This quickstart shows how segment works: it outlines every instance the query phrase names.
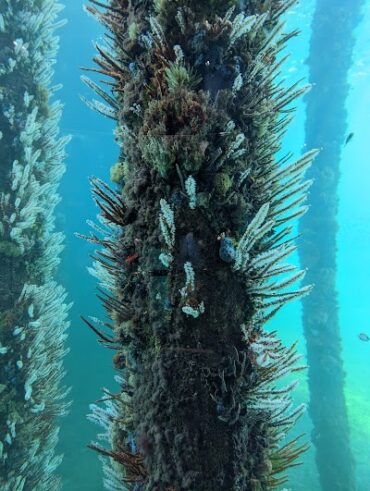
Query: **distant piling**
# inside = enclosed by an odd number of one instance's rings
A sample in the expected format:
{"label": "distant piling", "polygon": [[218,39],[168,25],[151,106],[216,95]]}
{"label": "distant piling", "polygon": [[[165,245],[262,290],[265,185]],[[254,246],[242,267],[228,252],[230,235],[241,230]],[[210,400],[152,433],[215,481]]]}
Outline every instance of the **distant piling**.
{"label": "distant piling", "polygon": [[0,490],[5,491],[54,491],[60,488],[60,479],[55,472],[62,458],[54,453],[58,438],[58,417],[66,412],[68,405],[65,401],[66,389],[62,386],[63,362],[69,305],[65,303],[66,293],[56,281],[56,273],[64,235],[54,231],[54,209],[60,200],[57,190],[64,169],[65,145],[69,139],[58,137],[58,126],[61,113],[61,104],[50,100],[58,87],[52,87],[53,67],[59,42],[53,31],[62,24],[57,19],[62,6],[54,0],[2,0],[0,6],[0,430]]}
{"label": "distant piling", "polygon": [[350,448],[349,427],[344,394],[345,375],[343,367],[336,284],[337,262],[337,223],[339,167],[342,151],[348,132],[347,126],[346,99],[349,91],[348,72],[351,65],[354,46],[354,30],[359,22],[363,0],[317,0],[313,21],[308,64],[312,89],[306,96],[307,111],[306,124],[306,143],[308,147],[319,147],[321,151],[314,165],[308,172],[309,177],[315,179],[310,194],[310,210],[299,223],[303,238],[299,252],[302,263],[308,267],[309,282],[316,284],[312,294],[303,300],[303,321],[308,353],[310,399],[309,410],[313,423],[312,440],[316,449],[316,459],[323,491],[352,491],[356,490],[354,462]]}

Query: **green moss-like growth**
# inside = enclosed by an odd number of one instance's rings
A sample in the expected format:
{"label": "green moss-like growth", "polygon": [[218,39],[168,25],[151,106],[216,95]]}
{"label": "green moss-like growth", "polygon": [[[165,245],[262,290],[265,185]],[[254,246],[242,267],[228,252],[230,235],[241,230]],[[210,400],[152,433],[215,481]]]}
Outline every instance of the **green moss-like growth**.
{"label": "green moss-like growth", "polygon": [[214,184],[216,192],[222,195],[226,195],[232,186],[233,183],[231,178],[229,174],[225,173],[218,173],[217,175],[216,173]]}
{"label": "green moss-like growth", "polygon": [[[186,88],[190,90],[194,89],[199,82],[200,82],[200,78],[197,78],[195,74],[181,62],[169,63],[169,67],[165,68],[165,77],[169,91],[171,92],[175,91],[179,89]],[[178,95],[181,97],[181,94]]]}
{"label": "green moss-like growth", "polygon": [[111,181],[117,184],[121,184],[123,183],[128,172],[128,167],[126,162],[118,162],[112,166],[110,170],[110,177]]}
{"label": "green moss-like growth", "polygon": [[128,28],[128,35],[130,40],[134,42],[137,38],[139,33],[137,24],[134,22],[130,24]]}
{"label": "green moss-like growth", "polygon": [[11,257],[18,257],[22,255],[22,251],[20,247],[15,244],[14,242],[8,241],[4,241],[0,242],[0,255],[5,255]]}
{"label": "green moss-like growth", "polygon": [[207,113],[211,111],[207,95],[184,89],[171,91],[159,100],[154,100],[149,103],[140,129],[138,142],[143,157],[147,163],[158,171],[163,178],[176,175],[176,164],[185,173],[198,171],[205,155],[199,151],[206,140],[209,130],[207,122],[209,117]]}

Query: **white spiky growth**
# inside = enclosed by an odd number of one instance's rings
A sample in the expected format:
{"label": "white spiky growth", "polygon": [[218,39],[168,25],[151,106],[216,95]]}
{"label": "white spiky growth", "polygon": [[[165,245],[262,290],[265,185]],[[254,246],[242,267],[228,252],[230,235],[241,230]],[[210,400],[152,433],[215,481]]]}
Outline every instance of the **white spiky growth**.
{"label": "white spiky growth", "polygon": [[69,305],[65,303],[66,294],[63,288],[55,282],[54,277],[62,248],[63,235],[54,231],[54,210],[60,199],[56,190],[64,171],[65,146],[69,138],[58,138],[58,128],[61,112],[61,103],[48,101],[59,87],[51,87],[58,40],[53,31],[64,23],[56,20],[62,6],[54,0],[24,1],[4,0],[0,6],[0,125],[2,129],[0,136],[1,171],[0,178],[0,340],[1,351],[0,418],[1,427],[9,429],[0,434],[0,488],[5,491],[35,490],[39,491],[59,489],[59,479],[54,473],[62,458],[54,454],[59,431],[55,417],[65,414],[68,405],[65,401],[66,389],[60,385],[64,374],[62,361],[66,352],[65,343]]}

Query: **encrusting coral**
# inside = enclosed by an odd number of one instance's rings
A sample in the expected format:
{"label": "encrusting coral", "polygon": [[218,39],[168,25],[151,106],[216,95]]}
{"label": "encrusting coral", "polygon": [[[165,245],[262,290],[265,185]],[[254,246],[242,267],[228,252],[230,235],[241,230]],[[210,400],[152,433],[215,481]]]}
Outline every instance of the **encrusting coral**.
{"label": "encrusting coral", "polygon": [[54,279],[62,246],[62,234],[55,232],[53,211],[59,200],[57,188],[64,169],[64,148],[68,138],[58,138],[58,126],[61,110],[60,103],[49,101],[58,87],[51,85],[58,39],[52,32],[62,24],[56,20],[61,7],[55,0],[2,0],[0,7],[0,425],[0,487],[2,491],[51,491],[59,489],[59,477],[54,473],[62,458],[54,453],[58,438],[57,417],[65,413],[68,405],[64,400],[66,389],[60,385],[64,374],[62,362],[66,349],[64,345],[68,323],[67,317],[69,306],[65,302],[65,291]]}
{"label": "encrusting coral", "polygon": [[106,4],[94,0],[87,8],[107,29],[106,46],[97,45],[96,72],[108,76],[109,91],[84,78],[105,102],[93,101],[88,104],[106,116],[117,120],[116,136],[121,146],[121,160],[127,171],[118,192],[98,179],[92,179],[93,193],[101,210],[100,222],[88,240],[101,246],[91,272],[100,279],[100,296],[112,322],[85,319],[104,344],[116,351],[113,362],[119,373],[120,393],[105,392],[105,406],[93,405],[91,419],[103,425],[105,432],[101,437],[108,447],[96,442],[90,446],[109,458],[105,466],[105,487],[112,490],[220,491],[278,489],[286,480],[286,469],[294,464],[306,445],[283,439],[305,407],[292,407],[291,392],[296,383],[281,385],[280,378],[304,368],[294,346],[284,347],[276,333],[265,330],[265,324],[283,305],[308,293],[311,287],[290,288],[306,274],[284,261],[296,250],[291,223],[306,212],[305,195],[311,183],[302,178],[317,151],[311,151],[289,164],[290,155],[275,160],[285,129],[291,118],[291,102],[304,93],[308,87],[285,87],[278,77],[284,58],[280,52],[296,32],[284,33],[281,17],[294,2],[281,0],[240,2],[179,0],[112,0]]}

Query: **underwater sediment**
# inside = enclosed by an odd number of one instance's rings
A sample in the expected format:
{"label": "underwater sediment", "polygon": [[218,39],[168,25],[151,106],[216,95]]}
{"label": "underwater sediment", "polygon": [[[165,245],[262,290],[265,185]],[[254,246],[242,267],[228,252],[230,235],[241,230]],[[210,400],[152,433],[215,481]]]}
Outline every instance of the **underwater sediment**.
{"label": "underwater sediment", "polygon": [[65,413],[68,405],[65,401],[66,390],[60,385],[64,374],[62,362],[66,349],[64,345],[68,323],[67,317],[69,306],[65,303],[66,293],[56,281],[55,277],[62,245],[63,235],[54,231],[54,209],[59,201],[57,188],[64,169],[64,150],[67,138],[58,138],[58,124],[61,112],[60,102],[49,102],[57,88],[51,85],[58,40],[53,31],[62,24],[57,19],[61,6],[55,0],[3,0],[0,5],[0,367],[0,488],[4,491],[59,490],[59,479],[55,472],[62,458],[54,453],[58,435],[57,417]]}
{"label": "underwater sediment", "polygon": [[116,191],[98,179],[92,179],[94,197],[102,213],[88,240],[99,245],[92,272],[100,281],[99,295],[111,320],[85,319],[103,344],[115,351],[113,359],[121,389],[117,395],[105,390],[105,405],[93,405],[91,419],[105,427],[101,442],[90,445],[108,458],[105,465],[105,488],[113,490],[245,490],[250,491],[276,489],[286,481],[286,472],[306,446],[285,436],[305,408],[292,406],[291,391],[297,383],[292,376],[284,386],[280,379],[304,368],[294,346],[283,346],[276,332],[266,331],[265,324],[283,305],[308,293],[311,286],[291,287],[306,274],[284,261],[296,250],[291,226],[306,210],[306,193],[311,183],[303,177],[317,151],[310,151],[296,161],[289,162],[290,155],[276,159],[286,127],[291,120],[291,103],[308,89],[295,84],[287,88],[279,79],[284,46],[296,32],[283,33],[282,16],[295,1],[266,1],[113,0],[105,4],[93,1],[87,8],[108,29],[104,45],[97,45],[96,68],[90,69],[107,76],[108,92],[87,77],[83,79],[104,101],[89,101],[90,106],[118,122],[115,134],[121,150],[119,161],[111,170],[112,180],[119,186]]}
{"label": "underwater sediment", "polygon": [[363,0],[339,0],[335,2],[328,0],[318,0],[313,18],[309,57],[307,61],[313,90],[306,96],[307,112],[305,129],[306,135],[305,140],[308,147],[314,146],[322,149],[315,165],[307,173],[315,181],[310,194],[310,212],[299,222],[303,238],[299,251],[302,264],[308,267],[308,281],[316,284],[312,294],[303,300],[303,323],[307,346],[310,399],[309,410],[314,426],[312,437],[316,450],[316,459],[323,491],[350,491],[356,489],[354,463],[350,447],[348,419],[344,394],[345,375],[341,355],[341,341],[336,283],[336,246],[338,197],[337,191],[340,174],[339,166],[341,157],[341,151],[346,140],[347,122],[346,99],[349,91],[348,72],[351,65],[354,46],[354,30],[360,19]]}

